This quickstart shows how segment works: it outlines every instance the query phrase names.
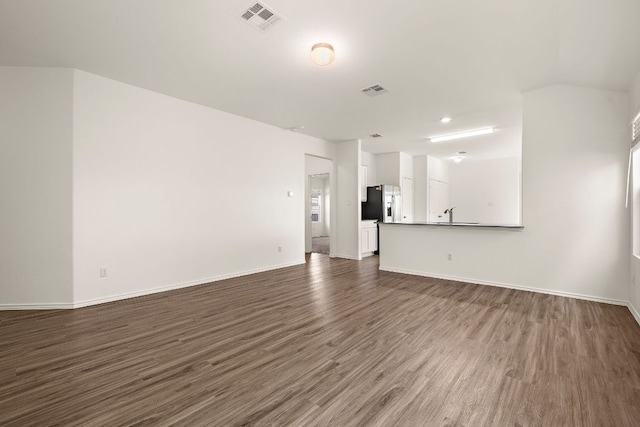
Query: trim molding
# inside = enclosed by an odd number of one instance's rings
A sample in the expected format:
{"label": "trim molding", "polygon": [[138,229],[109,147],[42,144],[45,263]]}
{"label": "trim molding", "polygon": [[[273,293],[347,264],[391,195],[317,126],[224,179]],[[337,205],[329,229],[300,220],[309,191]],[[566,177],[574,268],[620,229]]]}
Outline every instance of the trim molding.
{"label": "trim molding", "polygon": [[14,304],[6,304],[0,305],[0,310],[42,310],[65,309],[74,309],[111,302],[178,289],[206,284],[223,280],[233,278],[289,267],[297,265],[305,264],[305,259],[299,261],[244,271],[236,273],[226,274],[198,280],[160,287],[147,289],[128,293],[119,294],[83,301],[72,303]]}
{"label": "trim molding", "polygon": [[244,271],[240,272],[221,275],[208,278],[161,287],[148,289],[129,293],[121,294],[79,302],[74,303],[73,308],[79,308],[106,303],[126,299],[173,290],[196,286],[233,278],[269,271],[298,265],[305,264],[306,262],[304,259],[299,261]]}
{"label": "trim molding", "polygon": [[[486,286],[492,286],[539,293],[558,296],[616,305],[630,307],[627,301],[605,298],[591,296],[587,295],[537,288],[516,285],[505,283],[486,281],[453,276],[449,276],[416,271],[401,269],[385,267],[381,265],[379,269],[383,271],[427,277],[461,282]],[[640,317],[636,317],[637,321]]]}
{"label": "trim molding", "polygon": [[36,303],[34,304],[0,304],[0,311],[21,310],[50,310],[71,309],[75,308],[73,303]]}
{"label": "trim molding", "polygon": [[346,259],[359,261],[362,260],[362,257],[355,257],[350,255],[334,254],[330,254],[330,258],[342,258]]}
{"label": "trim molding", "polygon": [[640,314],[631,302],[630,301],[627,305],[628,308],[631,313],[635,319],[638,324],[640,325]]}

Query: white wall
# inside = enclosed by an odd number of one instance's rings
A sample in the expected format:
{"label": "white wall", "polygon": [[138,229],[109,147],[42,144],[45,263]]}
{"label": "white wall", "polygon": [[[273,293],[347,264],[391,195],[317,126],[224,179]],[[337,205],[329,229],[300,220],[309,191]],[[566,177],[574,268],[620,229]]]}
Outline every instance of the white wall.
{"label": "white wall", "polygon": [[326,175],[323,180],[323,202],[324,200],[323,209],[324,218],[323,223],[324,229],[323,236],[330,236],[331,222],[331,183],[330,176]]}
{"label": "white wall", "polygon": [[376,173],[377,183],[372,185],[388,184],[389,185],[401,186],[402,177],[413,179],[413,157],[406,153],[394,152],[394,153],[375,154]]}
{"label": "white wall", "polygon": [[71,240],[72,218],[72,73],[70,69],[8,67],[0,67],[0,196],[2,200],[0,212],[0,308],[70,307],[73,302],[72,283],[72,244]]}
{"label": "white wall", "polygon": [[414,205],[414,192],[415,194],[414,182],[413,157],[407,153],[399,152],[400,170],[400,182],[402,202],[402,221],[411,223],[414,222],[414,214],[415,210]]}
{"label": "white wall", "polygon": [[449,170],[449,162],[436,158],[432,156],[427,156],[427,171],[428,179],[434,179],[443,182],[449,183],[450,179]]}
{"label": "white wall", "polygon": [[[330,159],[319,157],[312,155],[305,155],[305,171],[306,175],[319,175],[324,174],[331,173],[333,168],[332,166],[332,162]],[[333,153],[329,154],[333,157]]]}
{"label": "white wall", "polygon": [[361,259],[360,244],[360,225],[361,217],[360,186],[361,144],[360,140],[347,141],[336,144],[336,153],[337,197],[333,198],[335,204],[337,221],[332,221],[332,228],[336,237],[335,242],[332,240],[331,256],[353,259]]}
{"label": "white wall", "polygon": [[377,172],[376,155],[366,152],[361,152],[361,161],[363,166],[367,166],[367,179],[366,186],[374,186],[379,184],[377,177]]}
{"label": "white wall", "polygon": [[449,163],[449,180],[450,204],[455,207],[454,214],[454,220],[458,222],[474,222],[486,224],[520,224],[520,158],[509,158],[478,160],[465,160],[459,163]]}
{"label": "white wall", "polygon": [[[631,282],[629,294],[630,308],[639,323],[640,323],[640,258],[639,258],[631,254]],[[630,120],[632,120],[640,110],[640,73],[638,73],[634,83],[630,89],[631,98],[630,106],[631,104]],[[636,225],[639,221],[637,219],[640,215],[637,208],[634,208],[632,213]],[[637,233],[637,227],[633,231]],[[639,187],[636,182],[635,187]],[[629,252],[631,253],[631,248]]]}
{"label": "white wall", "polygon": [[429,180],[432,179],[447,183],[449,182],[449,166],[448,162],[434,157],[425,155],[423,156],[414,156],[413,161],[414,185],[414,216],[415,222],[425,222],[429,221]]}
{"label": "white wall", "polygon": [[640,72],[636,76],[634,83],[631,89],[630,88],[631,95],[632,115],[632,119],[640,110]]}
{"label": "white wall", "polygon": [[[74,99],[73,228],[75,301],[84,304],[134,295],[304,262],[304,202],[305,152],[330,158],[333,144],[83,72],[76,71],[74,83]],[[109,278],[99,278],[100,267],[108,268]],[[294,191],[294,197],[287,197],[287,191]]]}
{"label": "white wall", "polygon": [[426,222],[428,218],[427,211],[427,193],[428,189],[427,172],[427,155],[415,156],[413,159],[414,183],[414,220],[417,222]]}
{"label": "white wall", "polygon": [[382,184],[400,186],[400,153],[397,152],[393,153],[375,154],[376,172],[376,177],[378,182],[374,185],[384,185]]}
{"label": "white wall", "polygon": [[449,184],[450,180],[449,173],[449,162],[432,156],[427,156],[426,159],[426,200],[426,220],[431,222],[438,221],[438,218],[429,218],[429,211],[431,208],[429,200],[430,200],[430,194],[429,181],[434,180]]}
{"label": "white wall", "polygon": [[[628,299],[630,231],[628,211],[624,208],[627,165],[629,145],[628,133],[629,101],[625,93],[559,85],[529,92],[524,95],[523,150],[523,209],[525,230],[515,232],[502,229],[459,228],[428,226],[383,225],[381,231],[381,247],[389,248],[381,253],[381,269],[471,281],[477,283],[491,283],[623,303]],[[447,261],[447,254],[452,254],[452,261]]]}
{"label": "white wall", "polygon": [[[399,152],[400,170],[400,179],[406,178],[412,179],[414,178],[413,163],[413,157],[407,153]],[[400,184],[402,181],[400,180]]]}

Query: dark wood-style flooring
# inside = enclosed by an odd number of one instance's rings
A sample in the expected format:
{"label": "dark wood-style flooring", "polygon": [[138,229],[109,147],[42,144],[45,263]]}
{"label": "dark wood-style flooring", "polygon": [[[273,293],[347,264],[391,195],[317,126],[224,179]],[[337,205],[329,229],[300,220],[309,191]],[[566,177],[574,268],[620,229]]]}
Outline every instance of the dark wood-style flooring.
{"label": "dark wood-style flooring", "polygon": [[312,253],[317,253],[329,255],[330,253],[330,239],[327,235],[322,237],[312,237]]}
{"label": "dark wood-style flooring", "polygon": [[311,254],[308,264],[205,285],[70,311],[0,312],[0,426],[60,425],[72,426],[168,425],[419,426],[427,425],[518,426],[640,426],[640,330],[627,308],[535,293],[378,272],[376,256],[358,262]]}

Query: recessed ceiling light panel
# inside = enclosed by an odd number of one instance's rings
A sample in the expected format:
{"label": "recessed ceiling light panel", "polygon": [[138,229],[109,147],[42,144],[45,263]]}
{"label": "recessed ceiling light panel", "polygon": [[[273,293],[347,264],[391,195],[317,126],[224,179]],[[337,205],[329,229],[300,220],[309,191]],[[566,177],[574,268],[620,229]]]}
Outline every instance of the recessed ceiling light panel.
{"label": "recessed ceiling light panel", "polygon": [[450,117],[442,117],[440,120],[441,123],[445,124],[451,122],[452,118]]}
{"label": "recessed ceiling light panel", "polygon": [[442,142],[450,140],[465,138],[469,137],[482,135],[494,133],[495,129],[493,128],[482,128],[484,129],[479,129],[463,132],[452,134],[433,137],[428,139],[432,142]]}

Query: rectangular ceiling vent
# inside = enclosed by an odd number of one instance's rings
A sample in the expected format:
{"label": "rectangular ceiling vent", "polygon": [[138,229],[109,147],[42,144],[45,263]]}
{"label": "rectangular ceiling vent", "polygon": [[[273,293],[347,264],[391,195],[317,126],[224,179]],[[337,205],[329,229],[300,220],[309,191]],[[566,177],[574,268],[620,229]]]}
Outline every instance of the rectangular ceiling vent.
{"label": "rectangular ceiling vent", "polygon": [[388,90],[377,84],[361,89],[361,92],[371,97],[377,96],[386,93],[388,93]]}
{"label": "rectangular ceiling vent", "polygon": [[634,144],[640,142],[640,112],[638,112],[632,123],[632,144]]}
{"label": "rectangular ceiling vent", "polygon": [[252,27],[263,32],[268,30],[281,20],[281,16],[276,13],[271,9],[263,4],[258,2],[249,7],[241,14],[241,18]]}

